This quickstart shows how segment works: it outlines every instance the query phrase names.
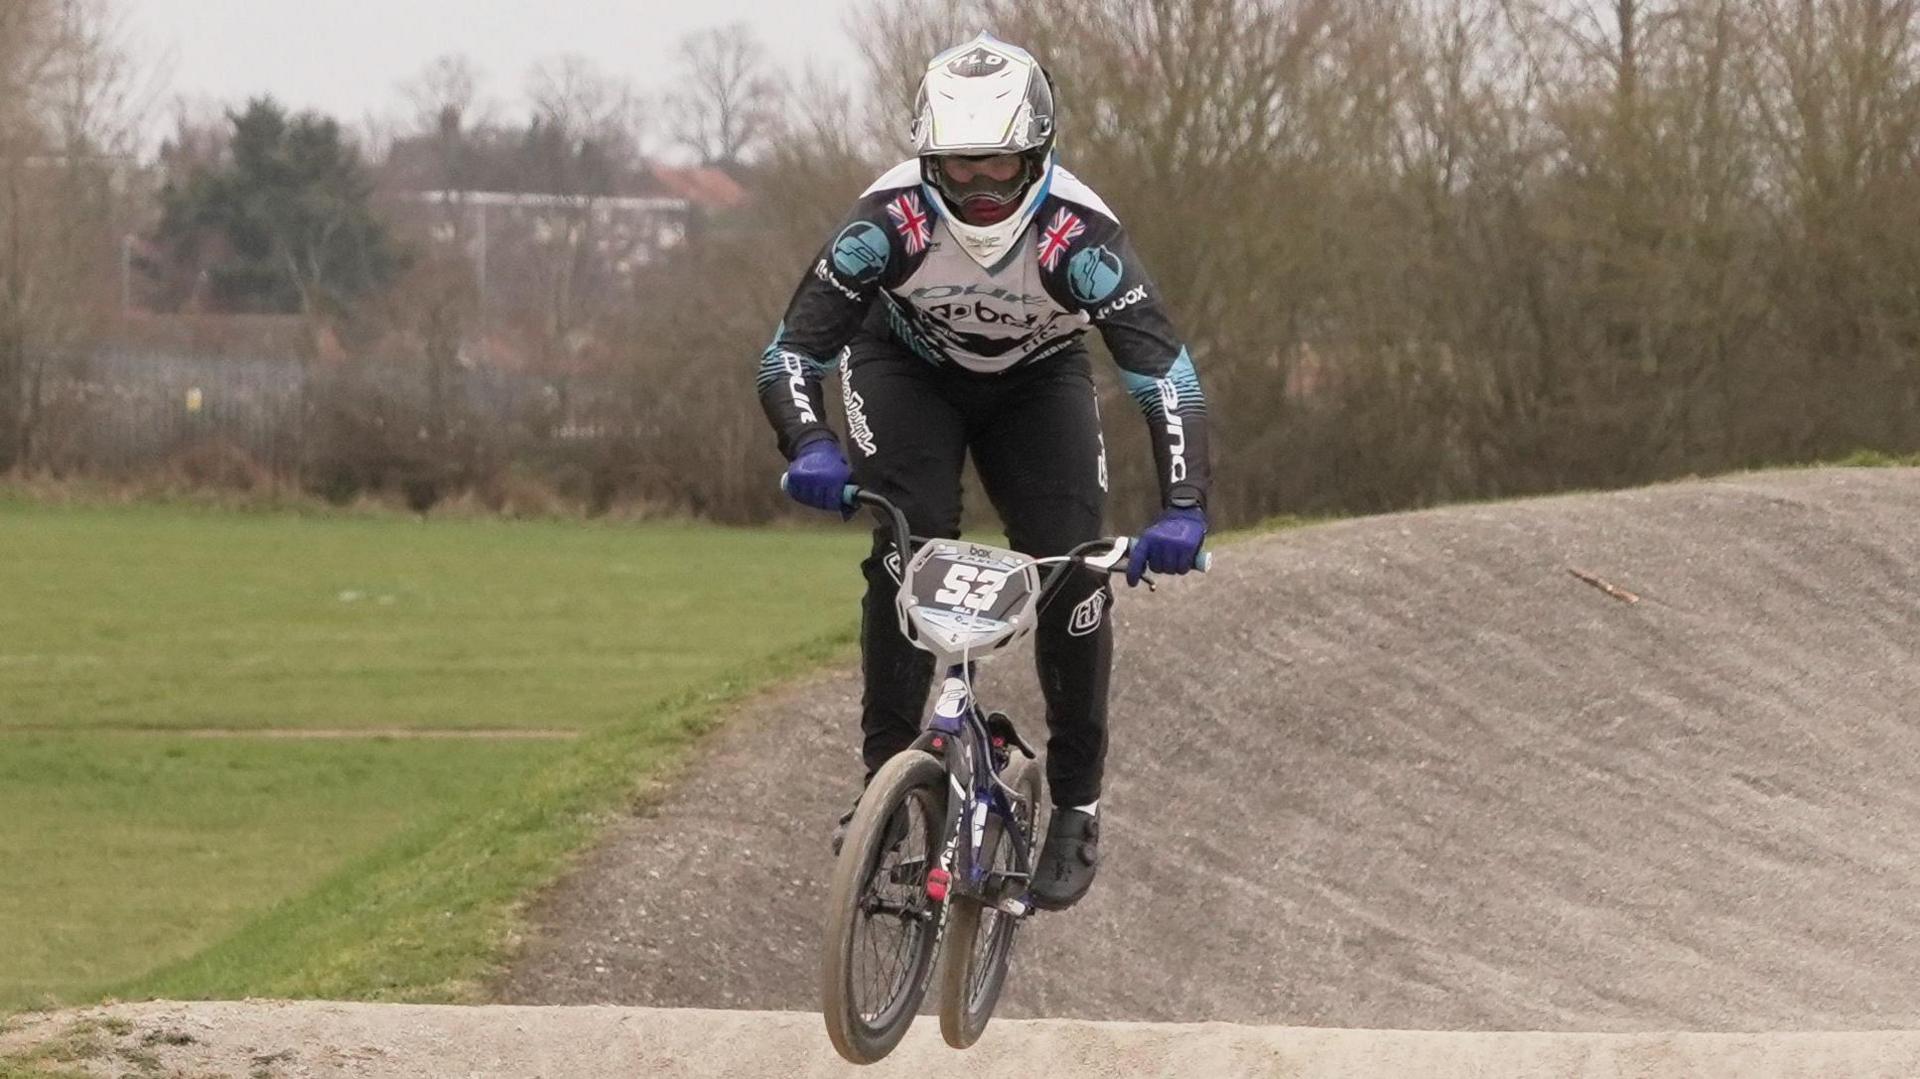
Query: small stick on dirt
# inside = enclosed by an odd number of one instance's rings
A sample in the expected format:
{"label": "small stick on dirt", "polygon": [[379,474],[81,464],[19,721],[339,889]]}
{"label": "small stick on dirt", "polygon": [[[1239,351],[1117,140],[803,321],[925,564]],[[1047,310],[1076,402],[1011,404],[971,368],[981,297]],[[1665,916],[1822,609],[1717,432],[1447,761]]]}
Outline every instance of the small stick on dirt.
{"label": "small stick on dirt", "polygon": [[1575,567],[1568,567],[1569,572],[1578,579],[1602,591],[1613,598],[1629,604],[1638,603],[1642,597],[1614,585],[1593,574]]}

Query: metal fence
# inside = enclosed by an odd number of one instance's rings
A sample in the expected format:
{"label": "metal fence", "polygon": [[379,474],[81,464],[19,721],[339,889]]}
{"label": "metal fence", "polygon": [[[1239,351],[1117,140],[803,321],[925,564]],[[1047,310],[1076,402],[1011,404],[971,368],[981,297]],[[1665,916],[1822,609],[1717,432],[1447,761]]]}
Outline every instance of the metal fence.
{"label": "metal fence", "polygon": [[212,441],[230,445],[271,471],[291,470],[296,464],[303,379],[299,363],[282,357],[197,357],[108,347],[53,367],[45,385],[36,462],[63,470],[127,473],[162,465],[190,447]]}

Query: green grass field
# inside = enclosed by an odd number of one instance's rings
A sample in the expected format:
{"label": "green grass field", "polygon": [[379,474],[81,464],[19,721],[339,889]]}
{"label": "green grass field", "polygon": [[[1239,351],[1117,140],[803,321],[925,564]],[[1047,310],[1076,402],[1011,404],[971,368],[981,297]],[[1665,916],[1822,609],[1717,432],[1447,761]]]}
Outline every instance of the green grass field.
{"label": "green grass field", "polygon": [[[860,530],[746,531],[701,527],[255,513],[154,506],[67,508],[0,500],[0,957],[0,1009],[113,994],[309,994],[420,999],[468,998],[510,930],[513,903],[551,877],[647,774],[671,765],[726,697],[845,649],[854,622]],[[489,730],[537,734],[539,738],[444,737]]]}
{"label": "green grass field", "polygon": [[586,524],[224,513],[190,509],[30,510],[0,509],[0,728],[593,728],[632,717],[636,708],[706,680],[769,648],[818,634],[858,585],[848,558],[860,547],[855,533],[730,531],[698,526],[615,527]]}

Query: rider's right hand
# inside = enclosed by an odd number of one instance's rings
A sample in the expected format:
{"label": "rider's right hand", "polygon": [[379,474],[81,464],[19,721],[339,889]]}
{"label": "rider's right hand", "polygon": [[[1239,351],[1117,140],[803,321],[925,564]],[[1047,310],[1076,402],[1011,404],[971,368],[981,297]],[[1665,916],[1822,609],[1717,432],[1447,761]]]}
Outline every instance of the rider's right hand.
{"label": "rider's right hand", "polygon": [[835,440],[823,438],[804,444],[792,459],[787,470],[785,488],[794,500],[811,507],[848,516],[852,512],[844,503],[844,490],[851,480],[851,468]]}

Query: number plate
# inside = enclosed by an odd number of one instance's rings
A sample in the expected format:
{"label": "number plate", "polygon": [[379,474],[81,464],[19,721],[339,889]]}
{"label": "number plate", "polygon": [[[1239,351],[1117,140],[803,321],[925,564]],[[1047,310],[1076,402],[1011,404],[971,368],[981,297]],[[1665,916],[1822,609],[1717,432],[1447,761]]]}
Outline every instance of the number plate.
{"label": "number plate", "polygon": [[939,653],[995,648],[1008,642],[1022,630],[1037,588],[1037,575],[1029,557],[1009,550],[961,541],[939,540],[924,546],[908,566],[900,595],[901,610],[917,643]]}

